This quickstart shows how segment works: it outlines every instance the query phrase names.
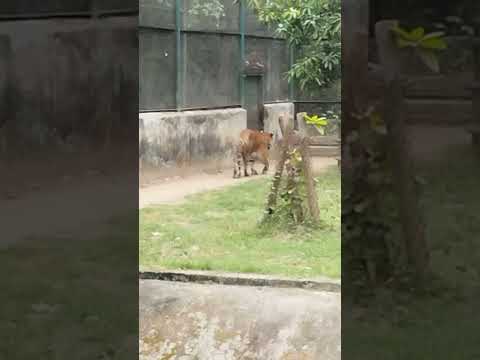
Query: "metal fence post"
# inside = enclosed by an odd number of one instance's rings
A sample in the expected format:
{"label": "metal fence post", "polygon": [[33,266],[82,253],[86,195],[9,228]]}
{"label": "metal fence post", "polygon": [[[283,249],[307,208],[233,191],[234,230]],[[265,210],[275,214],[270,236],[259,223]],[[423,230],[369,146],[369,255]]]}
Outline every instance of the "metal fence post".
{"label": "metal fence post", "polygon": [[245,79],[243,69],[245,63],[246,51],[245,41],[246,13],[246,9],[245,0],[239,0],[240,12],[240,56],[240,80],[239,78],[240,85],[240,89],[241,105],[244,109],[245,105]]}
{"label": "metal fence post", "polygon": [[[295,95],[295,84],[293,79],[290,79],[288,83],[288,93],[289,101],[294,101]],[[293,44],[289,44],[289,71],[292,70],[293,65],[295,61],[295,49]]]}
{"label": "metal fence post", "polygon": [[175,5],[175,16],[176,20],[175,24],[176,38],[176,110],[179,111],[183,108],[184,103],[183,88],[183,78],[184,80],[183,71],[183,52],[182,31],[183,21],[182,16],[183,4],[183,0],[176,0]]}

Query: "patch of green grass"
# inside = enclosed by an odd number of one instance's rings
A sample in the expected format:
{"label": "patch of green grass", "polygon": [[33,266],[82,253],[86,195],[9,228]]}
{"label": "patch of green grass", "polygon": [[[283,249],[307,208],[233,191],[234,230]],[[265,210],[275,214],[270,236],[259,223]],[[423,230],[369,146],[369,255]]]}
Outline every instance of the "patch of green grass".
{"label": "patch of green grass", "polygon": [[338,278],[340,274],[340,174],[338,168],[333,168],[319,176],[317,185],[321,215],[321,224],[315,227],[305,226],[292,231],[282,224],[264,226],[260,224],[271,179],[264,178],[244,183],[225,189],[203,193],[188,198],[186,202],[181,204],[156,206],[141,210],[140,215],[140,265],[146,267],[158,267],[168,269],[188,269],[285,275],[297,277],[312,277],[321,275]]}
{"label": "patch of green grass", "polygon": [[[342,320],[342,357],[363,360],[375,359],[390,360],[398,360],[409,359],[413,360],[436,359],[440,360],[461,359],[477,359],[480,355],[478,344],[479,325],[476,317],[477,307],[473,307],[473,303],[467,304],[441,299],[411,300],[415,304],[406,306],[410,311],[401,321],[396,323],[384,318],[359,324],[359,321]],[[352,326],[353,322],[357,326]]]}
{"label": "patch of green grass", "polygon": [[432,267],[437,274],[449,282],[470,288],[479,282],[480,264],[480,245],[479,241],[480,227],[480,158],[471,146],[462,146],[453,149],[438,163],[432,164],[424,170],[428,182],[424,189],[423,204],[426,216],[429,246],[432,250]]}
{"label": "patch of green grass", "polygon": [[137,354],[138,319],[136,315],[138,310],[138,273],[136,253],[137,249],[137,215],[128,218],[136,222],[114,221],[114,230],[110,230],[108,236],[86,239],[76,237],[53,239],[31,239],[0,251],[2,304],[0,311],[0,359],[100,359],[107,358],[130,359]]}
{"label": "patch of green grass", "polygon": [[427,238],[431,252],[431,268],[435,276],[432,284],[427,284],[429,294],[421,296],[417,294],[388,294],[371,301],[370,306],[360,310],[356,316],[356,320],[344,318],[342,326],[342,354],[347,358],[396,360],[409,359],[413,360],[434,359],[480,359],[480,350],[478,346],[478,335],[480,331],[480,324],[477,319],[480,282],[480,191],[479,183],[480,175],[479,159],[471,146],[451,147],[437,162],[420,165],[419,169],[426,180],[422,193],[422,204],[426,216],[427,230]]}

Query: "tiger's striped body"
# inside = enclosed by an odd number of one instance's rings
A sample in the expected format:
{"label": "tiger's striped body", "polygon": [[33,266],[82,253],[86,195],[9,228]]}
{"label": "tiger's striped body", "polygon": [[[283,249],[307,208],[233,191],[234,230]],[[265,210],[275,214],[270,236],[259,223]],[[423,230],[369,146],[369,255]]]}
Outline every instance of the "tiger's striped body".
{"label": "tiger's striped body", "polygon": [[[244,176],[257,175],[258,174],[254,167],[256,159],[265,165],[262,174],[266,174],[269,168],[269,152],[273,138],[273,134],[255,130],[245,129],[240,134],[240,138],[234,149],[234,170],[233,177],[237,178],[241,177],[242,171],[242,163]],[[247,168],[247,167],[248,162],[250,165],[250,175]]]}

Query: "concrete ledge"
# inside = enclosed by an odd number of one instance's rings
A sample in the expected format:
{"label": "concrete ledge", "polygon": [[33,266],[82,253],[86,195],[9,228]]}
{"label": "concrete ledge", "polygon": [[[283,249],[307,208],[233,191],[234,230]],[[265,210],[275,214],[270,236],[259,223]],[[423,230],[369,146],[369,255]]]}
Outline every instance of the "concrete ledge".
{"label": "concrete ledge", "polygon": [[264,275],[236,273],[225,273],[205,271],[169,271],[145,269],[141,269],[138,276],[142,280],[157,280],[177,282],[188,282],[204,284],[213,284],[260,287],[287,288],[295,288],[319,291],[332,292],[341,292],[341,281],[326,278],[306,279],[294,279],[282,277],[276,277]]}
{"label": "concrete ledge", "polygon": [[185,165],[190,166],[194,164],[209,161],[217,161],[221,162],[226,159],[231,160],[232,143],[237,139],[239,132],[246,127],[246,110],[239,108],[228,109],[197,111],[173,112],[139,113],[140,123],[140,159],[142,164],[146,166],[159,167],[166,165],[181,167]]}
{"label": "concrete ledge", "polygon": [[274,134],[274,143],[278,142],[281,138],[281,131],[278,120],[280,115],[285,114],[289,114],[292,119],[294,118],[294,113],[295,109],[294,104],[289,102],[281,103],[268,104],[264,105],[264,132],[270,132]]}
{"label": "concrete ledge", "polygon": [[283,289],[263,287],[209,285],[151,280],[139,280],[139,360],[178,359],[183,360],[341,360],[341,294],[337,293],[305,290],[301,289]]}
{"label": "concrete ledge", "polygon": [[406,120],[411,124],[422,124],[455,125],[463,125],[471,121],[472,117],[472,101],[464,99],[434,99],[424,98],[422,99],[407,99],[405,104],[406,106],[408,119]]}
{"label": "concrete ledge", "polygon": [[341,155],[341,150],[340,146],[325,146],[321,145],[321,146],[316,145],[314,146],[310,146],[310,153],[312,157],[337,157]]}

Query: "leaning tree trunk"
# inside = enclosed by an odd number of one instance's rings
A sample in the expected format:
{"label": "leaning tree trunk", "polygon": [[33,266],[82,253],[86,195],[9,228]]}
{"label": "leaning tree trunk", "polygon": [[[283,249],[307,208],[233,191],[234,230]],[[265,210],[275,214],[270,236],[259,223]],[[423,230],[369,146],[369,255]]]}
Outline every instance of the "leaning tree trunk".
{"label": "leaning tree trunk", "polygon": [[390,146],[390,153],[393,165],[394,180],[397,191],[400,213],[400,217],[409,264],[413,267],[418,283],[422,282],[428,268],[429,256],[424,227],[424,220],[420,208],[414,175],[413,164],[406,138],[404,90],[407,78],[401,78],[404,69],[400,61],[399,50],[392,41],[391,29],[396,21],[380,21],[376,26],[376,37],[380,60],[383,70],[386,89],[385,94],[385,122],[387,127]]}
{"label": "leaning tree trunk", "polygon": [[405,108],[403,93],[403,89],[400,79],[394,78],[387,88],[385,96],[386,119],[385,120],[388,131],[388,135],[390,146],[390,153],[393,166],[394,183],[397,190],[400,213],[400,218],[405,239],[405,245],[409,263],[415,270],[417,279],[421,282],[427,269],[429,257],[423,218],[419,205],[417,189],[414,177],[413,165],[406,140],[406,129],[403,116],[403,112]]}
{"label": "leaning tree trunk", "polygon": [[320,212],[318,204],[318,199],[316,191],[311,162],[311,158],[309,148],[309,138],[304,138],[300,145],[300,151],[302,158],[302,163],[304,176],[307,194],[307,199],[310,213],[314,221],[319,221]]}
{"label": "leaning tree trunk", "polygon": [[[271,190],[268,196],[266,214],[272,214],[275,210],[278,196],[282,182],[282,178],[285,168],[287,172],[286,190],[290,197],[289,204],[289,211],[297,223],[303,222],[305,218],[304,200],[300,191],[300,176],[305,181],[306,189],[306,194],[309,212],[314,221],[319,221],[319,216],[318,199],[314,181],[310,155],[308,147],[310,143],[309,137],[293,131],[293,121],[285,116],[279,117],[279,123],[283,137],[282,144],[281,158],[277,164],[274,178]],[[298,166],[292,152],[297,151],[301,154],[301,159]]]}
{"label": "leaning tree trunk", "polygon": [[279,123],[281,131],[282,137],[282,141],[280,158],[276,166],[272,187],[268,196],[266,212],[268,214],[272,214],[275,210],[277,204],[277,200],[280,188],[285,165],[289,155],[289,139],[293,131],[293,127],[286,116],[281,116],[279,119]]}
{"label": "leaning tree trunk", "polygon": [[286,190],[290,195],[290,214],[294,219],[295,223],[300,223],[304,221],[304,216],[303,203],[299,189],[299,183],[298,179],[300,171],[300,169],[293,165],[290,158],[290,161],[286,165],[287,175],[287,179]]}
{"label": "leaning tree trunk", "polygon": [[272,187],[268,196],[267,204],[267,208],[266,210],[267,214],[272,214],[274,211],[277,204],[277,199],[281,184],[282,177],[284,169],[288,156],[288,145],[286,141],[282,144],[281,156],[276,166]]}

